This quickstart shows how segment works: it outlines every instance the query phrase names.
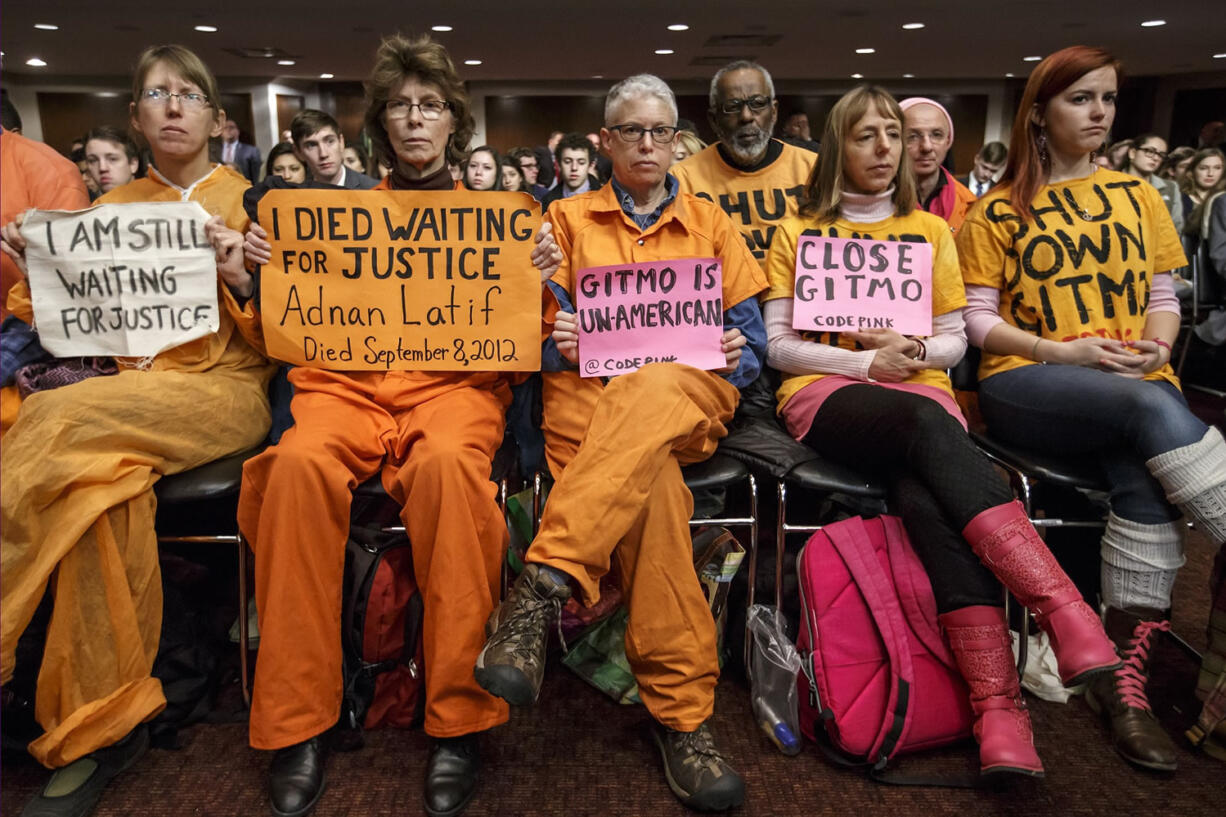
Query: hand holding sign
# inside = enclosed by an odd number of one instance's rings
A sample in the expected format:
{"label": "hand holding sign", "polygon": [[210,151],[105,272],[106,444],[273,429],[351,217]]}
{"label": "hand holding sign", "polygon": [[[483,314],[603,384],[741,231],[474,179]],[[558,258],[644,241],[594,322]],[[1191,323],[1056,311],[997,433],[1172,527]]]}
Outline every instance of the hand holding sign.
{"label": "hand holding sign", "polygon": [[28,277],[28,271],[25,256],[26,242],[19,230],[25,218],[25,214],[18,214],[13,222],[4,225],[0,233],[0,249],[12,259],[22,274]]}
{"label": "hand holding sign", "polygon": [[575,365],[579,364],[578,339],[578,324],[574,313],[559,310],[555,316],[554,328],[551,335],[562,357],[569,362]]}
{"label": "hand holding sign", "polygon": [[226,226],[221,216],[213,216],[204,226],[206,236],[214,248],[218,271],[230,289],[243,298],[251,297],[253,290],[253,277],[244,268],[243,234]]}
{"label": "hand holding sign", "polygon": [[552,236],[552,223],[544,222],[535,237],[535,245],[531,255],[532,264],[540,271],[542,283],[549,280],[559,267],[563,258],[563,253]]}

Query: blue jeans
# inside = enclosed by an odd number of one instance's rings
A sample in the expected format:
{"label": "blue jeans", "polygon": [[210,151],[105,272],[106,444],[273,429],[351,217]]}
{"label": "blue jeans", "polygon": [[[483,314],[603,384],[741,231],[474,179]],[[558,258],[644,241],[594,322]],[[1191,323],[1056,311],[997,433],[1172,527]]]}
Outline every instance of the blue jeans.
{"label": "blue jeans", "polygon": [[980,406],[992,436],[1004,442],[1046,453],[1098,459],[1111,489],[1111,507],[1118,517],[1144,524],[1161,524],[1179,517],[1144,464],[1152,457],[1199,441],[1209,428],[1190,411],[1180,390],[1166,381],[1138,381],[1095,369],[1062,365],[1028,365],[991,376],[979,384]]}

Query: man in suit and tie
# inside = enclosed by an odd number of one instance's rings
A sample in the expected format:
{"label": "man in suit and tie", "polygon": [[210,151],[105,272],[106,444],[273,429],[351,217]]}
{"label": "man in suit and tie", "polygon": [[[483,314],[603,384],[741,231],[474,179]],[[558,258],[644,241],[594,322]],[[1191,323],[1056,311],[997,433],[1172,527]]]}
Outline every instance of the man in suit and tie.
{"label": "man in suit and tie", "polygon": [[337,121],[327,113],[312,109],[305,109],[296,114],[291,123],[291,131],[295,154],[306,164],[312,180],[348,189],[370,189],[378,185],[378,180],[346,168],[343,161],[345,142]]}
{"label": "man in suit and tie", "polygon": [[994,180],[1004,168],[1007,158],[1007,149],[1005,145],[997,140],[984,145],[977,154],[975,158],[972,172],[963,177],[959,177],[958,181],[965,185],[977,198],[982,196],[992,187]]}
{"label": "man in suit and tie", "polygon": [[240,132],[237,124],[232,120],[227,119],[222,128],[222,136],[221,163],[232,165],[253,184],[260,180],[261,158],[259,150],[256,146],[240,142]]}

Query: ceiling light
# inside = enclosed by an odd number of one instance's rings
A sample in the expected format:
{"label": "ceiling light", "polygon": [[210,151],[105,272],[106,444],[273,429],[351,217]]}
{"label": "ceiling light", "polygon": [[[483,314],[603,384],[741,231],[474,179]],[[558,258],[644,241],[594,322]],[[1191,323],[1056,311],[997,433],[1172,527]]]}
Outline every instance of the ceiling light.
{"label": "ceiling light", "polygon": [[482,64],[482,60],[478,59],[469,59],[464,61],[464,64],[470,66],[478,66]]}
{"label": "ceiling light", "polygon": [[853,73],[850,78],[857,79],[862,79],[864,75],[860,73]]}
{"label": "ceiling light", "polygon": [[917,22],[910,23],[902,24],[902,28],[906,30],[916,30],[924,28],[926,24]]}
{"label": "ceiling light", "polygon": [[1011,72],[1007,72],[1005,75],[1006,78],[1013,78],[1015,75]]}
{"label": "ceiling light", "polygon": [[1218,53],[1213,55],[1214,60],[1215,59],[1219,59],[1226,58],[1226,52],[1222,53]]}
{"label": "ceiling light", "polygon": [[911,73],[904,73],[902,78],[914,78],[915,75]]}
{"label": "ceiling light", "polygon": [[109,91],[105,91],[101,92],[96,92],[96,97],[109,98],[114,98],[119,96],[119,92]]}
{"label": "ceiling light", "polygon": [[206,33],[214,33],[218,31],[218,29],[216,26],[206,25],[198,25],[194,27],[195,31]]}
{"label": "ceiling light", "polygon": [[689,30],[689,26],[686,24],[677,23],[679,24],[672,24],[668,26],[668,30],[677,32]]}
{"label": "ceiling light", "polygon": [[320,79],[330,79],[334,78],[334,74],[330,73],[321,73],[319,76]]}
{"label": "ceiling light", "polygon": [[1141,24],[1142,27],[1157,27],[1165,25],[1167,21],[1159,19],[1144,21]]}
{"label": "ceiling light", "polygon": [[433,25],[432,30],[436,32],[449,32],[453,30],[453,27],[449,25]]}
{"label": "ceiling light", "polygon": [[863,55],[876,53],[874,48],[857,48],[854,53]]}
{"label": "ceiling light", "polygon": [[278,60],[276,64],[283,66],[291,66],[295,64],[295,60],[290,60]]}
{"label": "ceiling light", "polygon": [[38,23],[39,24],[34,24],[34,28],[39,30],[50,31],[55,31],[59,29],[59,26],[54,24]]}
{"label": "ceiling light", "polygon": [[1023,57],[1023,61],[1030,62],[1036,62],[1041,60],[1043,58],[1040,56],[1027,56]]}
{"label": "ceiling light", "polygon": [[44,67],[48,64],[45,61],[39,58],[35,57],[27,60],[26,65],[33,67]]}
{"label": "ceiling light", "polygon": [[657,55],[670,55],[674,54],[674,49],[656,49],[654,53]]}
{"label": "ceiling light", "polygon": [[602,75],[598,74],[596,75],[592,75],[592,77],[590,78],[597,79],[602,79],[605,77]]}

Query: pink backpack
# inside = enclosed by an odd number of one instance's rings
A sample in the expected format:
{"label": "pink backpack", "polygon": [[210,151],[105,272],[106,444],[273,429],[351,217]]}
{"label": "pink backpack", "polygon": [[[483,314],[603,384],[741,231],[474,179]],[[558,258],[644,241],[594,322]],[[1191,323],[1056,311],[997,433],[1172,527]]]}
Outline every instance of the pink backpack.
{"label": "pink backpack", "polygon": [[[869,766],[877,773],[897,754],[948,744],[971,736],[972,718],[968,691],[938,626],[935,601],[927,574],[911,547],[900,518],[885,516],[865,520],[857,517],[831,524],[813,534],[797,559],[802,613],[797,646],[804,666],[798,680],[801,733],[818,744],[833,761],[846,765]],[[956,785],[946,780],[885,781]]]}

